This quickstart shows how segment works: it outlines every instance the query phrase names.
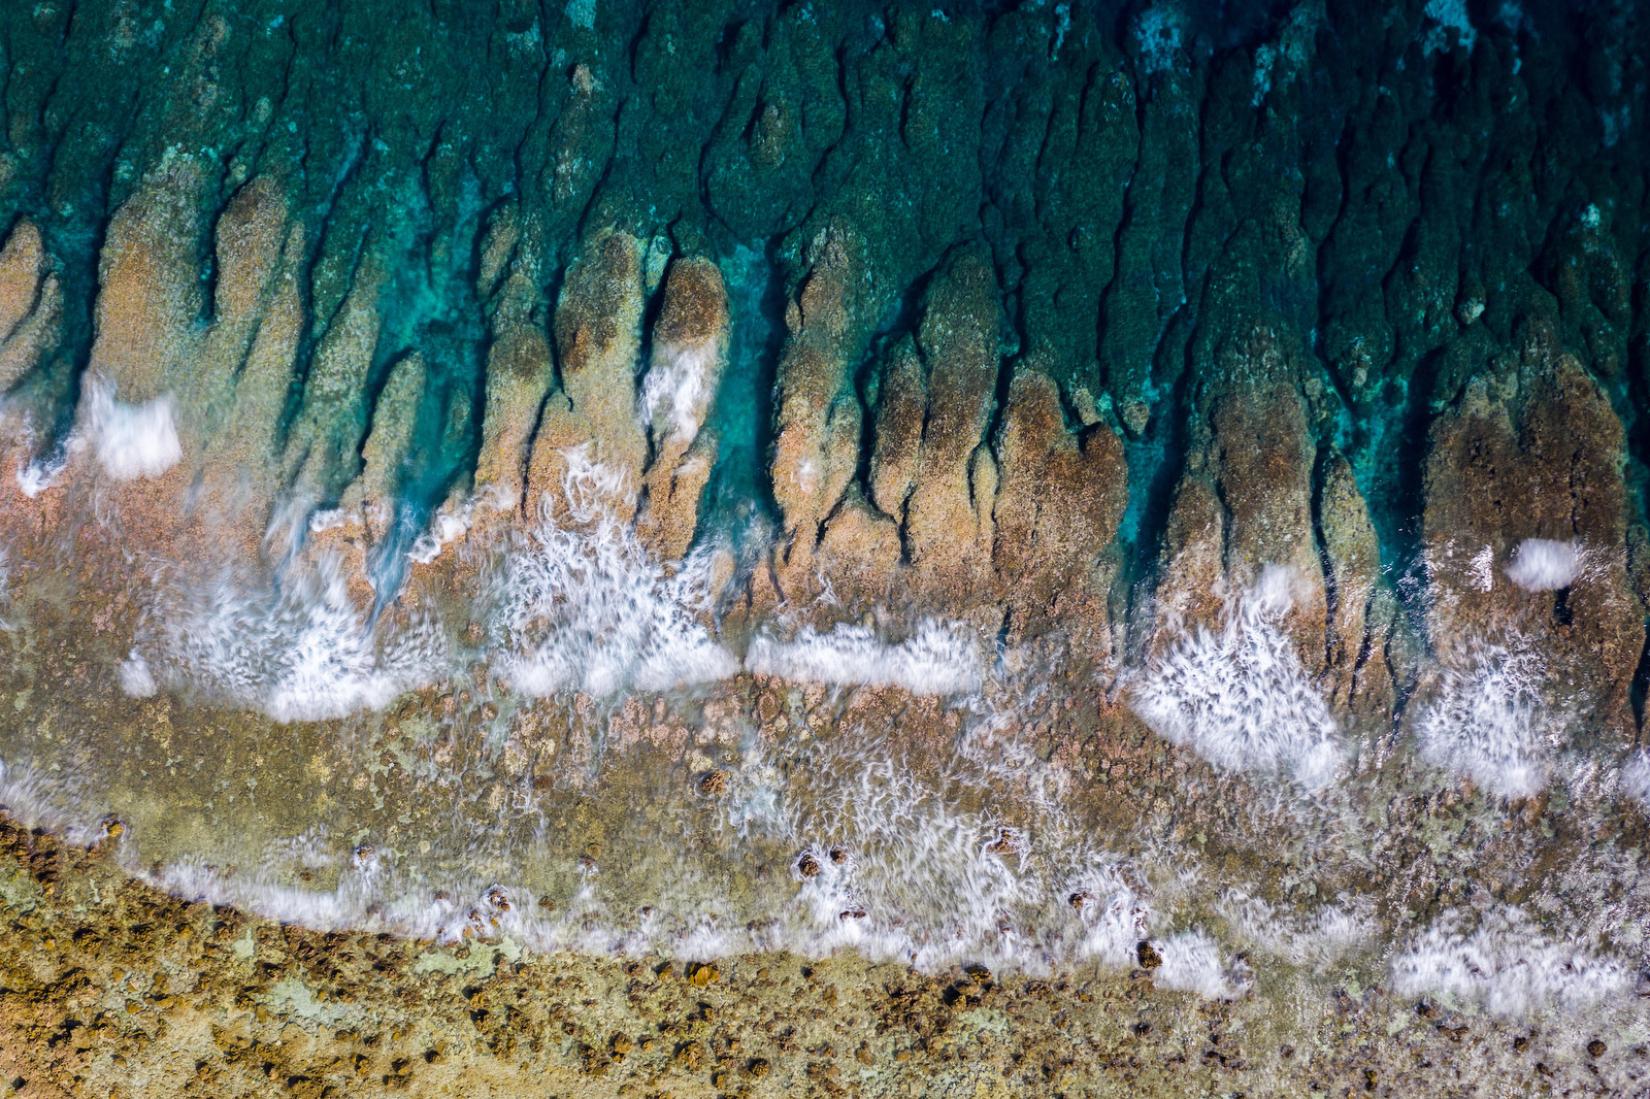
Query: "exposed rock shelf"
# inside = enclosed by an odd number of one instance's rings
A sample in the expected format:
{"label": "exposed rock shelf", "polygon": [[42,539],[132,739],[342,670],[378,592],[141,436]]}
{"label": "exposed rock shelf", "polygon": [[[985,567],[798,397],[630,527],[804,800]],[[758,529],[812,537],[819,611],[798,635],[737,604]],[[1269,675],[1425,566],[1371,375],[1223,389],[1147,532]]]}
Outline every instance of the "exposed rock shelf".
{"label": "exposed rock shelf", "polygon": [[[1521,1022],[1563,1008],[1551,1034],[1642,1050],[1650,729],[1650,129],[1642,6],[1399,4],[999,6],[706,3],[141,4],[80,2],[0,8],[0,797],[13,817],[100,845],[138,883],[338,933],[505,940],[534,957],[575,950],[612,989],[637,985],[609,956],[856,952],[932,974],[967,963],[1106,985],[1108,1000],[1135,1002],[1144,983],[1248,1010],[1286,986],[1319,992],[1363,1032],[1411,992]],[[613,1068],[614,1040],[578,1029],[565,1076]],[[242,925],[135,893],[130,905],[223,937]],[[0,1023],[39,1039],[48,1002],[0,998]],[[1322,1051],[1269,1077],[1293,1085],[1355,1067]],[[16,933],[37,937],[80,917],[54,909]],[[29,863],[35,841],[4,832],[7,863]],[[223,996],[276,996],[236,974]],[[1065,1010],[1024,985],[1025,1011]],[[1631,1085],[1631,1056],[1599,1062]]]}
{"label": "exposed rock shelf", "polygon": [[[1645,337],[1644,126],[1632,109],[1644,64],[1629,48],[1640,13],[1515,9],[1465,24],[1417,4],[1376,19],[1352,4],[1214,20],[1195,5],[1134,7],[1110,19],[1067,7],[970,16],[724,7],[403,12],[387,25],[367,8],[264,11],[207,4],[148,21],[118,5],[19,8],[4,17],[6,147],[0,154],[0,370],[22,483],[34,486],[71,436],[139,415],[176,425],[175,485],[253,529],[325,509],[368,515],[366,542],[380,588],[396,590],[417,537],[453,538],[473,505],[529,513],[580,445],[623,478],[613,506],[668,558],[728,534],[697,523],[720,450],[710,416],[729,351],[728,262],[739,247],[772,255],[784,329],[740,369],[771,372],[755,509],[772,519],[771,568],[744,574],[755,608],[832,592],[864,607],[891,593],[1020,633],[1082,626],[1114,660],[1146,651],[1164,613],[1210,620],[1210,595],[1244,590],[1267,563],[1293,566],[1303,581],[1292,630],[1344,705],[1389,712],[1412,692],[1420,654],[1512,615],[1600,657],[1589,711],[1613,740],[1631,739],[1642,708]],[[1518,544],[1531,536],[1588,546],[1589,582],[1577,596],[1527,595],[1500,579]],[[172,447],[135,442],[97,446],[107,476],[136,479],[168,468]],[[1408,577],[1428,598],[1394,599]],[[7,510],[29,508],[10,478]]]}

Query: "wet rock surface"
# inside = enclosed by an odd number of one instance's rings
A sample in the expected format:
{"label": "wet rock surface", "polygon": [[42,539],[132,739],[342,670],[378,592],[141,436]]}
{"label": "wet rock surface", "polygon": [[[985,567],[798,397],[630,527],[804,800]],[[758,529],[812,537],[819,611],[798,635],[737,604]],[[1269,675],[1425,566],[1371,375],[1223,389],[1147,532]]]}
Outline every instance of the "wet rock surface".
{"label": "wet rock surface", "polygon": [[[570,1093],[1203,1093],[1634,1092],[1643,1055],[1650,660],[1650,247],[1643,6],[1307,3],[1233,12],[1199,3],[947,7],[723,3],[229,4],[12,4],[0,28],[0,803],[69,840],[8,828],[0,1037],[22,1093],[476,1092],[552,1077]],[[75,848],[108,813],[122,823],[93,858]]]}
{"label": "wet rock surface", "polygon": [[[8,142],[0,175],[6,381],[13,424],[31,425],[23,457],[52,461],[101,378],[125,405],[171,401],[187,471],[240,467],[252,522],[291,497],[319,509],[395,496],[378,540],[406,539],[474,492],[528,510],[580,443],[623,471],[622,503],[669,556],[717,534],[695,522],[721,452],[709,397],[668,440],[637,422],[640,378],[684,319],[671,288],[755,249],[771,285],[734,295],[771,311],[768,345],[730,367],[776,379],[745,418],[758,437],[755,507],[773,522],[776,591],[750,593],[758,605],[835,590],[870,606],[891,588],[938,608],[1007,610],[1011,631],[1080,605],[1118,644],[1151,632],[1150,594],[1181,614],[1185,584],[1243,586],[1263,560],[1307,574],[1299,631],[1349,691],[1362,652],[1398,652],[1391,613],[1368,614],[1376,567],[1390,582],[1474,523],[1447,499],[1482,500],[1464,477],[1429,485],[1429,468],[1456,465],[1460,416],[1511,415],[1586,388],[1588,407],[1546,414],[1588,437],[1588,515],[1511,515],[1485,544],[1503,556],[1523,537],[1589,538],[1617,548],[1643,520],[1641,234],[1643,124],[1632,109],[1643,62],[1625,47],[1642,17],[1634,6],[1580,13],[1541,4],[1473,18],[1448,5],[1406,5],[1380,18],[1338,3],[1219,18],[1195,5],[963,13],[609,4],[403,13],[387,37],[369,7],[223,7],[148,16],[140,5],[40,6],[6,16]],[[1633,636],[1622,635],[1612,727],[1635,724]],[[1366,524],[1378,537],[1353,576],[1330,534]],[[1558,472],[1524,426],[1507,442],[1530,468]],[[1618,579],[1613,599],[1625,634],[1641,605]],[[1418,668],[1381,673],[1404,696]]]}
{"label": "wet rock surface", "polygon": [[[1191,995],[1155,991],[1147,977],[1162,961],[1144,941],[1137,970],[1032,981],[975,969],[932,976],[841,958],[812,962],[785,955],[749,955],[708,963],[524,955],[510,940],[446,946],[361,934],[320,934],[167,897],[128,880],[100,855],[6,823],[0,831],[0,915],[8,948],[0,965],[0,1066],[16,1095],[487,1095],[528,1088],[560,1094],[817,1095],[1105,1094],[1199,1095],[1228,1090],[1276,1094],[1620,1094],[1641,1078],[1645,1050],[1531,1028],[1507,1030],[1427,1001],[1347,988],[1283,1032],[1251,1003],[1199,1003]],[[1441,1064],[1456,1083],[1439,1084]]]}

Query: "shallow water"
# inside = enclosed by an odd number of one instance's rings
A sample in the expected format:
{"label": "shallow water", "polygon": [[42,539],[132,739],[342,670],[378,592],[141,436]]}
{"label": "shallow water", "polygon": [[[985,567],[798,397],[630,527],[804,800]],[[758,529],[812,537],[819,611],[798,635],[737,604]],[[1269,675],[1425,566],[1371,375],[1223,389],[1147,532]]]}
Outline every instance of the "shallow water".
{"label": "shallow water", "polygon": [[125,872],[168,890],[304,925],[596,955],[704,959],[765,950],[1057,978],[1108,972],[1287,1020],[1371,991],[1627,1048],[1650,1041],[1650,725],[1644,163],[1649,159],[1638,7],[1404,5],[1235,11],[1197,3],[860,12],[852,6],[602,4],[532,9],[229,8],[137,19],[121,4],[0,10],[0,318],[0,804],[25,821],[108,846]]}
{"label": "shallow water", "polygon": [[[508,937],[529,949],[705,958],[777,948],[817,958],[843,949],[937,973],[962,964],[1033,975],[1135,966],[1149,941],[1158,985],[1217,999],[1261,995],[1280,982],[1380,982],[1518,1018],[1569,1010],[1637,1032],[1646,1024],[1632,994],[1640,899],[1621,866],[1636,857],[1637,786],[1595,758],[1542,739],[1558,721],[1544,701],[1539,656],[1483,649],[1484,664],[1447,673],[1413,729],[1394,737],[1332,713],[1279,621],[1293,598],[1284,574],[1233,598],[1225,627],[1192,629],[1154,660],[1130,668],[1082,664],[1056,636],[1005,647],[961,622],[894,616],[815,627],[783,612],[752,627],[721,622],[702,561],[662,567],[615,525],[559,526],[547,516],[536,529],[461,550],[481,562],[448,585],[419,585],[377,620],[337,559],[295,563],[266,578],[144,556],[92,574],[15,559],[8,568],[3,802],[15,813],[90,841],[119,821],[118,859],[132,873],[184,897],[203,897],[316,928],[385,930],[425,938]],[[1443,883],[1491,860],[1505,881],[1480,900]],[[1528,819],[1506,801],[1542,791],[1566,816]],[[1458,773],[1484,792],[1450,795]]]}

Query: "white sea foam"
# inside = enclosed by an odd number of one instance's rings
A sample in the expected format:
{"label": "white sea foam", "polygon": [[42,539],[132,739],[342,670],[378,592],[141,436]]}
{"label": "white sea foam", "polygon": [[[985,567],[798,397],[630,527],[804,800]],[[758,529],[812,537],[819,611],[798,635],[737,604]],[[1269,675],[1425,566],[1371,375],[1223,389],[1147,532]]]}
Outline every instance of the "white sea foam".
{"label": "white sea foam", "polygon": [[850,686],[895,687],[918,695],[955,695],[976,692],[984,683],[984,667],[978,644],[964,625],[925,619],[908,638],[895,642],[884,641],[869,625],[839,624],[824,634],[806,626],[791,641],[781,641],[770,634],[761,634],[752,641],[746,656],[745,668],[754,674],[802,682]]}
{"label": "white sea foam", "polygon": [[1421,755],[1428,763],[1467,778],[1501,798],[1533,796],[1547,784],[1553,751],[1563,743],[1563,725],[1543,701],[1541,693],[1546,667],[1538,652],[1516,641],[1506,645],[1479,642],[1443,669],[1435,698],[1418,718],[1417,731]]}
{"label": "white sea foam", "polygon": [[[742,949],[781,949],[815,957],[850,948],[875,961],[899,962],[929,973],[976,962],[997,971],[1043,974],[1087,960],[1128,967],[1154,919],[1145,876],[1100,846],[1091,826],[1072,817],[1044,772],[1055,769],[1046,759],[1021,754],[988,715],[989,737],[962,736],[966,750],[917,765],[904,745],[853,728],[827,740],[799,739],[775,743],[752,737],[720,798],[726,828],[739,843],[792,851],[790,880],[796,893],[771,922],[704,909],[725,944]],[[718,888],[714,879],[686,886],[697,895]]]}
{"label": "white sea foam", "polygon": [[1219,913],[1240,940],[1267,954],[1299,967],[1323,971],[1374,942],[1377,928],[1369,903],[1349,901],[1324,905],[1305,919],[1291,916],[1265,901],[1242,890],[1232,889],[1222,893],[1218,907]]}
{"label": "white sea foam", "polygon": [[698,432],[711,395],[711,375],[719,350],[717,340],[695,344],[661,344],[654,347],[648,372],[642,384],[640,403],[643,422],[658,434],[678,442],[691,442]]}
{"label": "white sea foam", "polygon": [[[882,743],[853,744],[851,740],[811,760],[807,806],[779,804],[772,817],[800,852],[791,873],[798,886],[796,911],[774,944],[813,955],[850,947],[875,960],[899,961],[930,972],[969,962],[1026,972],[1046,972],[1056,965],[1085,957],[1126,965],[1151,918],[1150,906],[1116,859],[1093,846],[1092,837],[1054,811],[1036,814],[1035,828],[1006,823],[989,808],[995,801],[1024,796],[1014,783],[992,783],[961,758],[931,781],[922,781],[896,750]],[[959,805],[956,792],[968,788],[990,790],[985,809],[968,810]]]}
{"label": "white sea foam", "polygon": [[877,751],[855,760],[855,775],[819,813],[801,820],[798,839],[813,839],[804,846],[802,858],[812,858],[817,869],[808,877],[798,869],[799,903],[806,915],[801,938],[821,954],[850,945],[873,957],[902,961],[928,971],[963,961],[1019,955],[1013,933],[1027,906],[1053,906],[1058,901],[1030,851],[1028,837],[1005,833],[985,817],[960,810],[914,779],[892,754]]}
{"label": "white sea foam", "polygon": [[433,518],[429,529],[418,537],[408,552],[409,559],[416,563],[427,564],[436,560],[446,546],[463,536],[469,530],[470,518],[469,514],[444,512]]}
{"label": "white sea foam", "polygon": [[557,921],[523,920],[516,907],[532,905],[531,892],[471,881],[455,882],[440,891],[414,885],[379,855],[353,858],[337,872],[336,884],[329,890],[291,884],[273,867],[262,865],[250,872],[225,872],[198,858],[185,858],[162,864],[144,863],[131,843],[122,847],[120,860],[129,875],[185,900],[231,906],[280,922],[323,932],[349,930],[396,934],[450,945],[470,937],[497,938],[508,935],[547,951],[572,947],[566,924],[570,918],[588,919],[588,912],[576,908]]}
{"label": "white sea foam", "polygon": [[501,486],[493,485],[459,503],[444,505],[433,518],[428,529],[417,538],[408,552],[409,559],[416,563],[427,564],[437,559],[448,546],[466,535],[474,522],[478,511],[500,511],[509,509],[513,504]]}
{"label": "white sea foam", "polygon": [[[321,868],[337,861],[319,845],[315,831],[269,846],[250,871],[223,870],[194,855],[156,862],[140,851],[138,831],[128,827],[118,841],[115,857],[123,872],[140,881],[185,900],[233,906],[255,915],[319,931],[360,930],[449,942],[474,934],[494,935],[522,928],[500,924],[510,906],[497,903],[503,891],[470,881],[456,882],[430,900],[431,889],[393,871],[382,856],[363,848],[340,869],[333,889],[294,886],[288,879],[292,867]],[[44,775],[30,767],[0,760],[0,805],[25,826],[51,829],[72,844],[84,846],[110,838],[109,817],[88,814],[83,807],[87,799],[73,779]],[[566,948],[568,935],[539,934],[534,940],[548,950]],[[574,905],[565,910],[569,919],[588,920],[589,912]],[[514,894],[525,904],[534,898],[527,890]]]}
{"label": "white sea foam", "polygon": [[1200,627],[1181,639],[1145,671],[1132,692],[1135,711],[1159,736],[1194,751],[1219,768],[1232,771],[1289,771],[1305,788],[1319,788],[1334,782],[1344,761],[1336,722],[1300,661],[1292,641],[1281,631],[1280,620],[1292,605],[1293,578],[1287,569],[1269,565],[1254,588],[1237,600],[1218,629]]}
{"label": "white sea foam", "polygon": [[46,777],[27,765],[0,759],[0,806],[25,827],[50,829],[72,844],[84,846],[94,842],[105,833],[102,819],[89,816],[77,807],[74,784],[58,776]]}
{"label": "white sea foam", "polygon": [[99,375],[91,379],[88,386],[86,428],[95,456],[106,474],[119,482],[159,476],[176,464],[182,455],[175,423],[175,405],[169,394],[136,405],[117,400],[114,383]]}
{"label": "white sea foam", "polygon": [[158,691],[158,685],[147,661],[135,648],[117,668],[117,677],[123,693],[132,698],[147,698],[152,696]]}
{"label": "white sea foam", "polygon": [[1527,538],[1520,543],[1504,573],[1514,584],[1528,591],[1537,592],[1553,591],[1569,587],[1582,575],[1586,561],[1586,552],[1582,545],[1576,540],[1562,541],[1538,538]]}
{"label": "white sea foam", "polygon": [[595,458],[592,444],[587,442],[560,450],[565,463],[562,489],[565,502],[576,523],[588,525],[607,520],[631,494],[632,487],[624,471],[615,466],[600,462]]}
{"label": "white sea foam", "polygon": [[346,510],[339,508],[318,509],[311,512],[307,521],[307,530],[313,534],[323,533],[343,526],[350,522],[351,516]]}
{"label": "white sea foam", "polygon": [[[266,874],[231,875],[222,873],[198,858],[187,858],[158,866],[138,868],[137,876],[151,885],[184,900],[236,906],[271,919],[319,931],[329,931],[372,926],[369,910],[372,894],[370,877],[359,874],[343,874],[339,887],[327,891],[286,885]],[[413,931],[417,923],[403,929]]]}
{"label": "white sea foam", "polygon": [[1097,960],[1113,967],[1129,966],[1135,960],[1139,942],[1146,939],[1152,912],[1146,900],[1116,864],[1101,862],[1084,870],[1068,882],[1067,903],[1077,914],[1083,928],[1076,952],[1078,957]]}
{"label": "white sea foam", "polygon": [[67,464],[65,453],[52,458],[37,457],[25,462],[19,462],[16,474],[16,482],[26,498],[33,499],[52,486]]}
{"label": "white sea foam", "polygon": [[1154,984],[1168,989],[1192,992],[1206,999],[1235,999],[1242,995],[1251,984],[1251,976],[1246,966],[1240,962],[1226,958],[1218,943],[1202,930],[1191,929],[1181,931],[1153,944],[1161,958],[1161,964],[1152,974]]}
{"label": "white sea foam", "polygon": [[380,709],[400,695],[434,681],[449,665],[446,642],[433,620],[417,616],[398,628],[382,623],[375,629],[349,596],[339,563],[331,557],[266,586],[226,575],[212,583],[181,586],[163,597],[127,664],[139,660],[155,682],[195,690],[213,699],[258,709],[279,722],[337,719],[362,710]]}
{"label": "white sea foam", "polygon": [[1492,590],[1494,585],[1494,548],[1486,544],[1472,558],[1468,567],[1468,574],[1475,588],[1480,591],[1487,592]]}
{"label": "white sea foam", "polygon": [[1641,749],[1633,753],[1622,767],[1619,776],[1619,789],[1625,795],[1637,801],[1644,810],[1650,811],[1650,749]]}
{"label": "white sea foam", "polygon": [[[571,690],[607,698],[627,689],[657,691],[718,680],[737,673],[738,662],[699,619],[709,604],[709,560],[695,555],[669,571],[653,560],[626,525],[581,505],[574,516],[585,520],[582,526],[561,526],[546,504],[533,531],[515,541],[494,581],[492,625],[500,675],[515,690],[538,697]],[[582,473],[600,490],[604,483],[599,473]]]}
{"label": "white sea foam", "polygon": [[1550,938],[1518,908],[1500,907],[1485,914],[1475,927],[1466,913],[1448,912],[1392,960],[1392,989],[1400,996],[1434,995],[1459,1005],[1478,1005],[1490,1014],[1506,1018],[1527,1018],[1549,1012],[1574,1011],[1626,994],[1633,986],[1632,974],[1625,965],[1591,953],[1583,944]]}
{"label": "white sea foam", "polygon": [[318,931],[351,930],[394,934],[449,945],[471,938],[492,939],[507,956],[518,956],[523,947],[541,952],[572,951],[593,954],[636,954],[664,949],[675,956],[714,957],[748,946],[747,940],[732,936],[725,938],[702,927],[627,931],[607,921],[600,899],[589,882],[552,916],[540,916],[531,890],[474,880],[452,882],[437,891],[412,881],[380,857],[353,860],[338,873],[336,885],[329,889],[295,886],[268,868],[229,874],[199,859],[187,858],[164,864],[146,864],[129,844],[122,852],[121,864],[132,876],[182,899],[231,906],[268,918]]}

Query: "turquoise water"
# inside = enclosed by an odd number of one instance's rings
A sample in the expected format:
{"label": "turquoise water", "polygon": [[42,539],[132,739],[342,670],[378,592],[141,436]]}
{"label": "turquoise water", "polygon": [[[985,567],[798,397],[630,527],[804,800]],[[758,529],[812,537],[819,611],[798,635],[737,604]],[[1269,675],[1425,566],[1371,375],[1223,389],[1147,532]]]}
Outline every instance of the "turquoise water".
{"label": "turquoise water", "polygon": [[[521,899],[509,930],[537,948],[608,952],[850,949],[931,969],[980,962],[1045,973],[1137,965],[1149,940],[1173,960],[1153,981],[1215,1000],[1264,995],[1295,974],[1324,998],[1381,985],[1491,1009],[1515,991],[1646,1034],[1633,983],[1649,886],[1641,879],[1650,759],[1640,754],[1650,669],[1642,562],[1650,473],[1644,274],[1645,68],[1625,8],[1491,13],[1466,4],[1232,12],[1205,3],[880,9],[814,4],[260,7],[206,4],[195,21],[152,7],[130,26],[113,4],[0,9],[0,223],[35,222],[66,302],[57,345],[6,396],[65,475],[43,495],[0,494],[0,779],[9,805],[71,830],[120,815],[132,873],[294,919],[423,935],[463,935],[498,887]],[[925,482],[968,503],[941,518],[988,582],[923,575],[908,553],[879,602],[853,606],[758,584],[782,547],[771,466],[786,318],[811,276],[837,279],[849,305],[839,349],[864,412],[857,477],[869,478],[886,356],[927,323],[930,280],[965,252],[990,258],[984,293],[962,311],[1000,323],[994,432],[1015,369],[1046,370],[1075,429],[1088,399],[1122,444],[1128,495],[1115,537],[1029,547],[1077,563],[1061,586],[992,571],[1025,547],[986,543],[973,484]],[[693,540],[736,553],[656,561],[626,523],[595,512],[558,524],[528,506],[489,516],[433,563],[408,558],[445,502],[467,503],[479,459],[496,288],[480,285],[488,231],[508,211],[523,236],[503,259],[547,337],[572,264],[606,230],[718,264],[728,292],[729,354],[704,427],[717,442]],[[81,423],[112,219],[152,171],[185,163],[203,183],[185,202],[201,307],[186,336],[209,332],[222,204],[250,178],[271,181],[304,245],[293,274],[302,327],[278,409],[271,478],[267,511],[329,512],[349,498],[375,432],[405,442],[375,478],[388,529],[332,513],[307,544],[270,552],[267,519],[193,513],[215,468],[123,482],[98,470],[99,429]],[[1496,371],[1509,424],[1559,355],[1576,354],[1626,430],[1627,533],[1579,505],[1617,491],[1608,453],[1599,485],[1572,485],[1575,517],[1526,496],[1496,514],[1459,508],[1463,559],[1425,561],[1428,455],[1475,371]],[[1261,535],[1310,576],[1246,560],[1197,577],[1185,623],[1157,595],[1175,493],[1255,441],[1217,436],[1214,400],[1255,379],[1218,376],[1229,367],[1294,387],[1309,438],[1256,475],[1320,489],[1335,451],[1350,462],[1379,550],[1368,576],[1326,576],[1324,501],[1286,499]],[[377,273],[375,347],[348,386],[314,373],[350,295]],[[131,408],[116,443],[154,450],[153,418]],[[1511,454],[1500,475],[1521,493],[1541,475]],[[1546,572],[1520,583],[1512,570],[1531,540]],[[1011,617],[1034,599],[1049,628],[1031,637]],[[160,388],[218,380],[183,362]],[[1074,494],[1028,486],[1027,512]],[[716,619],[748,592],[753,621]],[[1589,461],[1608,447],[1577,430]]]}
{"label": "turquoise water", "polygon": [[773,430],[775,374],[784,333],[785,290],[782,270],[775,261],[770,246],[768,252],[737,246],[720,264],[729,298],[730,330],[728,361],[712,405],[706,427],[717,439],[717,455],[699,510],[696,542],[713,543],[729,537],[736,543],[776,523],[778,516],[769,475]]}

